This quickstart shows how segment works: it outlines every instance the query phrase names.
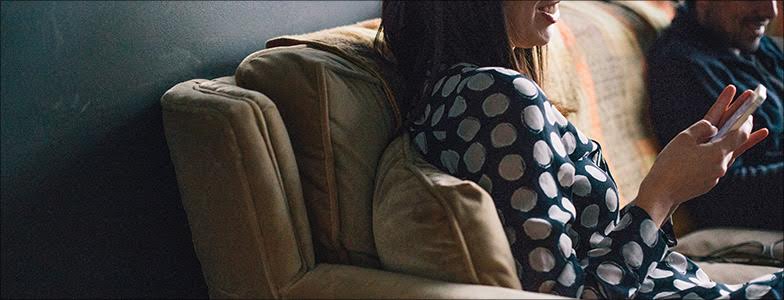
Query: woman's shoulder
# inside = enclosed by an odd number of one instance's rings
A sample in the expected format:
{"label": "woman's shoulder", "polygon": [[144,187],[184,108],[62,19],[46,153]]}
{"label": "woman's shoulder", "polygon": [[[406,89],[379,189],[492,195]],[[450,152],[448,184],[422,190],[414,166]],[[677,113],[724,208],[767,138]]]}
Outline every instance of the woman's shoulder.
{"label": "woman's shoulder", "polygon": [[448,98],[460,95],[472,94],[477,95],[499,93],[509,94],[507,96],[523,96],[526,98],[536,98],[542,94],[540,87],[531,79],[517,71],[512,69],[501,67],[485,67],[467,63],[459,63],[448,67],[440,69],[433,78],[426,86],[426,96]]}

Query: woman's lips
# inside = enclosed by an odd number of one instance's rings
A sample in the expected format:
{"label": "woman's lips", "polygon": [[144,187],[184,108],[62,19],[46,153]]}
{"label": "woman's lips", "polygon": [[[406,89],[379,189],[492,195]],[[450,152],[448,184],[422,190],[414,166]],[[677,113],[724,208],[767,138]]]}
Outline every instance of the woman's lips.
{"label": "woman's lips", "polygon": [[537,12],[538,12],[544,16],[550,23],[555,23],[559,20],[560,16],[560,11],[558,7],[558,2],[555,2],[551,4],[537,8]]}

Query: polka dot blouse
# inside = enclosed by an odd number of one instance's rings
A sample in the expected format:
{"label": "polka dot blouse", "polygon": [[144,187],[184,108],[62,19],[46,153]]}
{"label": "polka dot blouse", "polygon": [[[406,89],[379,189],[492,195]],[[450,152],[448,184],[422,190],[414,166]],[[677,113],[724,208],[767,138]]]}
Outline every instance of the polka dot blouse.
{"label": "polka dot blouse", "polygon": [[782,271],[745,284],[727,285],[714,282],[694,263],[682,255],[667,248],[672,245],[671,232],[663,233],[643,209],[632,205],[620,209],[617,187],[602,156],[601,147],[575,127],[551,104],[538,86],[515,71],[502,68],[481,68],[468,64],[457,64],[441,72],[425,85],[423,100],[412,113],[409,130],[415,146],[428,162],[454,176],[476,182],[492,195],[515,259],[522,286],[526,290],[583,298],[717,298],[782,298]]}

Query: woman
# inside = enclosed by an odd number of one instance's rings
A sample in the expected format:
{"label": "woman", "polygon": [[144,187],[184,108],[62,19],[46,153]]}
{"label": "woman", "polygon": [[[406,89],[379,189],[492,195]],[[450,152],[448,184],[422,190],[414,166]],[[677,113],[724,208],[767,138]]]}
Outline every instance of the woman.
{"label": "woman", "polygon": [[550,38],[548,28],[559,20],[558,1],[383,1],[382,28],[387,46],[396,59],[399,72],[405,80],[404,99],[413,99],[408,129],[415,145],[427,161],[452,175],[477,182],[493,196],[510,243],[523,289],[575,297],[594,298],[730,297],[735,298],[782,297],[782,271],[743,285],[725,285],[712,282],[700,268],[680,254],[667,249],[674,242],[660,229],[679,204],[706,192],[715,185],[733,159],[767,136],[766,128],[751,133],[751,120],[716,143],[707,142],[726,118],[751,94],[747,91],[731,104],[736,88],[728,85],[703,119],[682,132],[664,148],[640,188],[638,197],[627,207],[619,210],[617,189],[597,143],[589,139],[563,117],[536,83],[542,74],[542,48]]}

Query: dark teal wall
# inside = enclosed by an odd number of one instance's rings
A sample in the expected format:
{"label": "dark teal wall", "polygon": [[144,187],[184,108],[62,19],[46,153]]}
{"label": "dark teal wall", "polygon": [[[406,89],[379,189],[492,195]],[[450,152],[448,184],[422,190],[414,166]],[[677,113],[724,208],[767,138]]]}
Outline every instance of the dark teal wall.
{"label": "dark teal wall", "polygon": [[1,85],[2,179],[2,297],[206,297],[206,288],[195,254],[163,133],[159,98],[169,87],[191,78],[212,78],[230,74],[245,55],[262,48],[265,40],[278,35],[307,32],[378,16],[381,5],[376,1],[342,2],[16,2],[2,1]]}

